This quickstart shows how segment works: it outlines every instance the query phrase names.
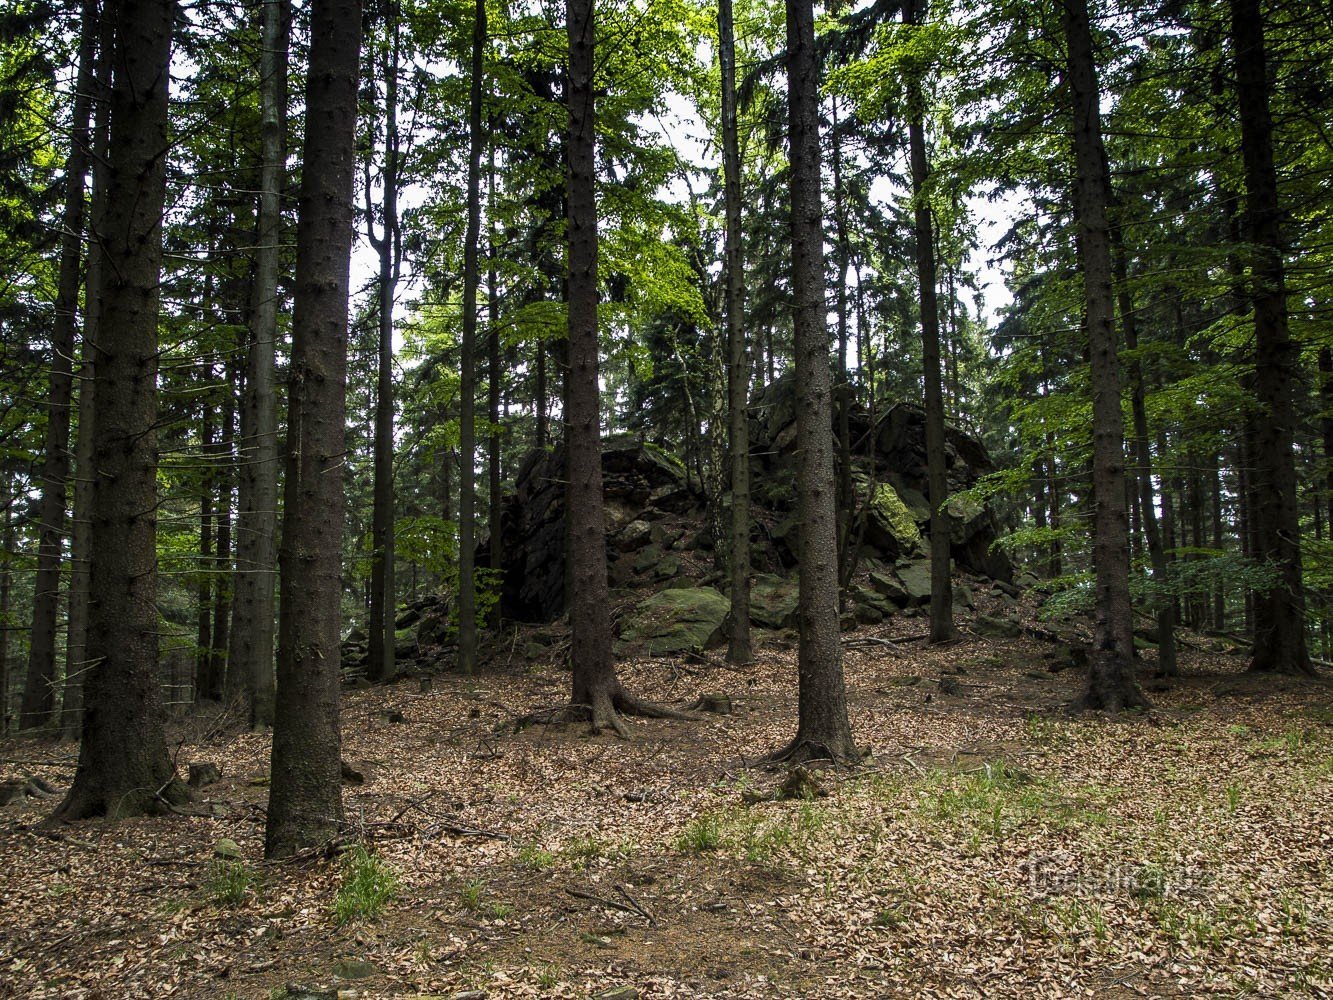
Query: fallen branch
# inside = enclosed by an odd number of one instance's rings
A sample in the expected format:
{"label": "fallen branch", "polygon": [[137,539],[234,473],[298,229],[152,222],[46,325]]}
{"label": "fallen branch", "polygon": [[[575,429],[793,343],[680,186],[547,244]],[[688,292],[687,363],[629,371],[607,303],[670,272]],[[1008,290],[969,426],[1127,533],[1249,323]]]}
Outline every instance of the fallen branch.
{"label": "fallen branch", "polygon": [[894,655],[900,658],[905,655],[900,647],[893,640],[869,636],[851,637],[842,639],[842,645],[848,649],[853,649],[869,647],[886,648]]}
{"label": "fallen branch", "polygon": [[657,926],[657,922],[655,918],[622,884],[616,883],[614,887],[635,909],[638,913],[646,919],[653,926]]}
{"label": "fallen branch", "polygon": [[567,893],[573,897],[594,902],[605,907],[628,913],[632,915],[652,920],[641,908],[598,896],[578,889],[566,888]]}

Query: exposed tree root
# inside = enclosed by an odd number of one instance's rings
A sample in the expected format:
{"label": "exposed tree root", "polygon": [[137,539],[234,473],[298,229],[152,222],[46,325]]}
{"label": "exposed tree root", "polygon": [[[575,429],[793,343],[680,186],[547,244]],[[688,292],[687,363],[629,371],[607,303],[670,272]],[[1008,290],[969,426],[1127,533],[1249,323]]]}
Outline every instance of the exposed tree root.
{"label": "exposed tree root", "polygon": [[849,743],[847,747],[835,750],[824,742],[810,739],[798,734],[791,742],[761,758],[759,764],[768,766],[785,764],[792,765],[816,762],[827,762],[839,767],[856,767],[870,754],[869,748],[861,749]]}
{"label": "exposed tree root", "polygon": [[515,723],[515,732],[536,725],[566,724],[584,722],[589,723],[591,733],[595,735],[610,731],[626,741],[633,737],[625,722],[625,716],[685,721],[700,721],[702,716],[633,697],[618,686],[614,692],[599,692],[589,703],[575,703],[542,710],[520,717]]}

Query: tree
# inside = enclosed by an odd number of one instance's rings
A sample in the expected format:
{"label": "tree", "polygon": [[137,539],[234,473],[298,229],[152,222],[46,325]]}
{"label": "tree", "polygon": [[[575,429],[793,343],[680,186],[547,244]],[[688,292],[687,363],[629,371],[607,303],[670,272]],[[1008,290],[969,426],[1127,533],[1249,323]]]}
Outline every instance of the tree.
{"label": "tree", "polygon": [[475,479],[476,449],[475,414],[479,269],[481,160],[484,138],[482,131],[484,56],[487,30],[485,0],[476,0],[471,58],[471,77],[468,128],[469,138],[467,176],[467,218],[464,248],[464,275],[462,333],[460,348],[460,445],[461,455],[459,537],[459,629],[458,656],[460,669],[469,674],[476,668],[477,640],[475,565],[476,546],[475,535]]}
{"label": "tree", "polygon": [[1307,647],[1296,476],[1293,447],[1295,417],[1292,398],[1299,351],[1290,337],[1281,227],[1281,211],[1274,158],[1264,20],[1259,0],[1231,0],[1231,42],[1234,54],[1246,196],[1245,228],[1252,260],[1249,294],[1254,314],[1255,348],[1255,392],[1262,414],[1255,422],[1250,494],[1260,558],[1270,561],[1277,576],[1275,584],[1256,594],[1252,670],[1277,673],[1314,674]]}
{"label": "tree", "polygon": [[56,637],[70,461],[69,446],[75,336],[82,273],[85,206],[85,177],[89,166],[91,106],[99,22],[96,3],[84,0],[81,18],[78,63],[71,129],[71,143],[65,170],[58,281],[52,342],[42,494],[39,510],[40,538],[27,671],[20,711],[20,728],[37,728],[50,723],[55,709],[56,677]]}
{"label": "tree", "polygon": [[251,725],[257,728],[272,725],[274,710],[274,632],[277,556],[278,453],[275,360],[278,332],[280,249],[287,141],[287,70],[290,24],[289,0],[264,0],[261,33],[261,176],[245,387],[240,423],[237,541],[237,571],[234,590],[234,613],[229,668],[243,678],[249,695]]}
{"label": "tree", "polygon": [[340,612],[349,266],[353,230],[352,207],[361,15],[360,0],[317,0],[312,4],[302,183],[298,211],[297,251],[282,550],[277,692],[265,856],[282,857],[330,840],[342,823],[340,747]]}
{"label": "tree", "polygon": [[735,41],[731,0],[718,0],[725,215],[726,325],[728,358],[728,399],[731,496],[730,527],[730,635],[727,659],[738,665],[753,660],[750,632],[750,506],[748,416],[749,387],[751,370],[744,323],[744,255],[741,226],[741,168],[738,144],[735,81]]}
{"label": "tree", "polygon": [[812,0],[786,0],[789,121],[793,315],[798,427],[798,510],[801,523],[799,569],[798,730],[792,742],[772,755],[773,760],[831,759],[844,763],[857,759],[847,714],[838,613],[838,558],[832,428],[833,417],[829,346],[825,320],[825,289],[819,153],[819,78],[816,59]]}
{"label": "tree", "polygon": [[99,331],[94,426],[94,458],[98,472],[92,515],[90,587],[97,599],[91,604],[87,654],[92,664],[85,682],[83,736],[76,776],[53,818],[73,820],[96,815],[118,817],[157,811],[187,798],[166,750],[157,673],[158,637],[156,553],[157,397],[159,283],[162,259],[161,221],[165,197],[169,69],[175,3],[170,0],[123,0],[118,13],[110,117],[108,192],[102,243],[107,265],[99,288],[103,323]]}
{"label": "tree", "polygon": [[387,36],[382,64],[385,85],[384,108],[384,150],[382,210],[382,229],[378,238],[374,235],[370,185],[366,184],[368,239],[379,255],[377,371],[374,422],[374,468],[371,552],[368,677],[374,681],[390,680],[395,672],[395,635],[396,611],[394,513],[394,436],[393,335],[394,302],[399,274],[401,237],[398,208],[401,163],[398,116],[400,17],[395,5],[387,7]]}
{"label": "tree", "polygon": [[1089,344],[1093,406],[1092,480],[1094,513],[1095,623],[1094,648],[1090,657],[1088,686],[1079,703],[1082,708],[1116,711],[1147,704],[1133,676],[1133,611],[1130,603],[1128,525],[1121,387],[1114,316],[1113,274],[1108,216],[1109,180],[1100,122],[1098,82],[1086,0],[1064,0],[1063,25],[1067,46],[1067,88],[1073,111],[1074,197],[1078,231],[1078,253],[1082,271],[1086,330]]}
{"label": "tree", "polygon": [[[912,72],[906,82],[909,141],[914,210],[918,288],[921,322],[924,395],[926,424],[925,437],[930,514],[929,532],[931,573],[930,639],[936,643],[949,641],[953,636],[951,561],[950,546],[951,527],[946,505],[948,491],[942,371],[940,357],[940,338],[935,235],[928,192],[930,169],[926,148],[924,98],[920,72]],[[921,16],[916,0],[907,0],[903,13],[904,23],[918,26]]]}

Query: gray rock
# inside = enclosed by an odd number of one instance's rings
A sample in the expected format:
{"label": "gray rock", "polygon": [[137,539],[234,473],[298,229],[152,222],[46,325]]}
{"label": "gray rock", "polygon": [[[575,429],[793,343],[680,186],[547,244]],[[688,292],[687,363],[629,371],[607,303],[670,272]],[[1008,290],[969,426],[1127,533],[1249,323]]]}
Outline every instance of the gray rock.
{"label": "gray rock", "polygon": [[671,588],[653,595],[641,603],[627,622],[621,636],[625,643],[642,644],[647,655],[656,656],[695,651],[710,647],[721,641],[724,623],[730,608],[729,600],[713,588]]}

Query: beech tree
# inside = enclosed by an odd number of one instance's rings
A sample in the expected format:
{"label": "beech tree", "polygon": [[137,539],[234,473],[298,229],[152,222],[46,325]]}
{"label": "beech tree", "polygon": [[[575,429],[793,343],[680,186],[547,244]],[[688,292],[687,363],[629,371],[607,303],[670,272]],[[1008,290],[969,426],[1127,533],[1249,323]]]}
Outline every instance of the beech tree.
{"label": "beech tree", "polygon": [[360,0],[314,0],[311,9],[310,59],[306,91],[306,128],[298,219],[292,360],[289,380],[287,459],[281,557],[281,602],[276,704],[265,856],[283,857],[330,840],[342,824],[340,736],[340,612],[349,266],[353,229],[352,209],[361,17]]}

